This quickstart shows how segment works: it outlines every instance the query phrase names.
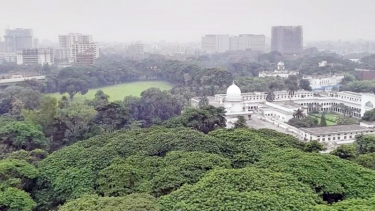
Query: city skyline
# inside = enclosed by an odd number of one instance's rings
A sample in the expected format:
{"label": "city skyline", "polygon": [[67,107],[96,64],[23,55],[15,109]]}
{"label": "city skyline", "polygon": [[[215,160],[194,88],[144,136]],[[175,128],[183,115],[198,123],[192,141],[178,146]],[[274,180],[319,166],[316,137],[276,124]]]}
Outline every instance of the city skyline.
{"label": "city skyline", "polygon": [[31,2],[24,0],[0,0],[6,7],[0,14],[0,18],[4,20],[0,26],[0,32],[7,28],[32,28],[35,36],[42,40],[48,40],[57,41],[58,35],[73,32],[78,32],[86,34],[93,34],[99,42],[105,41],[124,42],[139,40],[148,42],[164,40],[185,42],[192,41],[197,42],[206,34],[263,34],[267,37],[271,37],[271,27],[281,25],[287,26],[292,25],[300,25],[304,27],[304,41],[329,40],[351,40],[364,39],[371,40],[375,35],[375,30],[372,26],[372,22],[375,18],[374,10],[375,6],[371,0],[347,1],[332,0],[328,1],[319,0],[311,1],[285,0],[281,1],[265,0],[261,2],[253,0],[248,1],[242,0],[227,1],[221,0],[192,0],[188,1],[168,0],[148,1],[144,0],[132,1],[116,0],[102,1],[90,0],[67,0],[63,1],[57,0],[52,4],[46,0],[35,0]]}

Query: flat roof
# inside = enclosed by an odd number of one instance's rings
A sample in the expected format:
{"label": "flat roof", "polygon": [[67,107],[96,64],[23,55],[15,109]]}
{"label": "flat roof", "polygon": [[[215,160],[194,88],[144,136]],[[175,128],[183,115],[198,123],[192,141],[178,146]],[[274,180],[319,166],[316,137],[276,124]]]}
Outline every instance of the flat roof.
{"label": "flat roof", "polygon": [[274,104],[282,106],[286,108],[292,109],[296,109],[301,107],[301,105],[293,102],[294,101],[273,101],[275,102],[270,102],[270,104]]}
{"label": "flat roof", "polygon": [[317,135],[335,134],[338,133],[345,133],[358,132],[371,131],[375,129],[368,128],[355,124],[353,125],[345,125],[329,126],[325,127],[307,128],[298,128],[306,132],[311,133]]}

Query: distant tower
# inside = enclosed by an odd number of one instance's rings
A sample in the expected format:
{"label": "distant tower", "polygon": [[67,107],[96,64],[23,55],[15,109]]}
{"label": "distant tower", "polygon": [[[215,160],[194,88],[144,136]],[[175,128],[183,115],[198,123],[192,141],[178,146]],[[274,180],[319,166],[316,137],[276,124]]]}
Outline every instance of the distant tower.
{"label": "distant tower", "polygon": [[283,61],[279,61],[281,62],[278,62],[277,69],[279,71],[284,71],[285,69],[285,63],[284,65]]}
{"label": "distant tower", "polygon": [[277,51],[284,55],[291,55],[298,54],[302,53],[303,49],[303,31],[302,26],[273,26],[272,29],[271,51]]}

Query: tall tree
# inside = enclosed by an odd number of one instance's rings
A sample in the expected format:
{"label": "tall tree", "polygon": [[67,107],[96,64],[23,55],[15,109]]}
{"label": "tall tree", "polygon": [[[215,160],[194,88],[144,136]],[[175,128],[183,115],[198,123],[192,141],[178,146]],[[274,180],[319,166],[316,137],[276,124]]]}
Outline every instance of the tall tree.
{"label": "tall tree", "polygon": [[85,81],[81,79],[69,78],[70,79],[61,80],[59,83],[59,90],[60,94],[68,93],[71,100],[72,100],[75,94],[80,93],[83,95],[87,93],[88,91],[88,83]]}
{"label": "tall tree", "polygon": [[310,81],[306,79],[301,79],[299,82],[299,87],[304,90],[308,91],[312,91],[312,89],[310,85]]}
{"label": "tall tree", "polygon": [[322,127],[326,127],[327,125],[325,114],[326,113],[323,113],[320,118],[320,124],[318,124]]}

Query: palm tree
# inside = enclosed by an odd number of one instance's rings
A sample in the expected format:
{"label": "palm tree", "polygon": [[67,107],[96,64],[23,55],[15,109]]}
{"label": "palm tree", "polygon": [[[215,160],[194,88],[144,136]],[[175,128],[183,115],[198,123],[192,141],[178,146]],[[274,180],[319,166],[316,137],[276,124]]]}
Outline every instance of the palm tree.
{"label": "palm tree", "polygon": [[306,115],[302,112],[304,112],[303,109],[297,109],[297,111],[295,111],[294,115],[293,113],[293,118],[295,118],[300,119],[304,117]]}

